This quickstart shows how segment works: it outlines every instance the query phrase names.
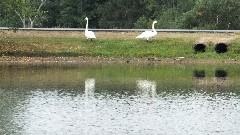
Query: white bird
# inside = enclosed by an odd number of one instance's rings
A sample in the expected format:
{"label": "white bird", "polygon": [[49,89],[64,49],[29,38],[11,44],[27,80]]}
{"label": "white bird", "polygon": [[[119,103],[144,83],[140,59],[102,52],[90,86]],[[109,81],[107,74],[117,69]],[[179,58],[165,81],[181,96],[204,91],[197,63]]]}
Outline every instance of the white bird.
{"label": "white bird", "polygon": [[157,21],[153,21],[152,26],[152,31],[146,31],[136,37],[137,38],[142,38],[147,40],[148,41],[153,38],[153,37],[157,35],[157,32],[154,27],[154,24],[158,22]]}
{"label": "white bird", "polygon": [[96,39],[96,37],[93,31],[88,31],[88,22],[88,18],[86,17],[85,19],[87,22],[86,24],[85,35],[87,39],[92,39],[90,40],[95,39]]}

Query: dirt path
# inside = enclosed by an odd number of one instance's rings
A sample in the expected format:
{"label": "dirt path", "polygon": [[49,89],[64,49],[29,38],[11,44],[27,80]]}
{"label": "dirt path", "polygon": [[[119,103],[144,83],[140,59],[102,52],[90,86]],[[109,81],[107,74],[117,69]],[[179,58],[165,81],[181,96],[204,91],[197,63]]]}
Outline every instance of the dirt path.
{"label": "dirt path", "polygon": [[105,65],[112,64],[122,64],[147,65],[151,65],[172,64],[221,64],[240,64],[240,59],[225,59],[221,60],[213,59],[193,59],[181,57],[173,58],[156,58],[152,57],[146,58],[114,58],[94,57],[50,57],[46,58],[38,57],[0,57],[0,65],[24,64],[80,64],[78,65],[85,64],[94,65],[101,64]]}

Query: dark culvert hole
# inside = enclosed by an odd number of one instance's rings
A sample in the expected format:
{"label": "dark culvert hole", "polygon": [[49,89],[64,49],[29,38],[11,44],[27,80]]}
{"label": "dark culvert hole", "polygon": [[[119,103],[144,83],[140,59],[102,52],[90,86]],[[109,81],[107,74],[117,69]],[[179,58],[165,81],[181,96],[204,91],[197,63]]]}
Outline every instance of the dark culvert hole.
{"label": "dark culvert hole", "polygon": [[205,70],[194,70],[193,72],[193,76],[196,78],[204,78],[205,76]]}
{"label": "dark culvert hole", "polygon": [[217,43],[214,48],[217,54],[218,53],[224,53],[228,51],[228,45],[225,43]]}
{"label": "dark culvert hole", "polygon": [[202,43],[196,43],[198,44],[194,44],[193,48],[195,53],[201,52],[205,52],[206,50],[206,45]]}

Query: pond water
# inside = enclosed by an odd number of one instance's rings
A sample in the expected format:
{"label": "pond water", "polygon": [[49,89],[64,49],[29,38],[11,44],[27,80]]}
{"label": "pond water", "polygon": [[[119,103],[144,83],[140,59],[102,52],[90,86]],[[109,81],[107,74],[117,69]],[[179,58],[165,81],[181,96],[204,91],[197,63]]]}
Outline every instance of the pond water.
{"label": "pond water", "polygon": [[18,135],[39,134],[44,134],[48,135],[57,134],[117,134],[158,134],[163,135],[184,134],[209,134],[236,135],[240,134],[240,65],[160,65],[156,66],[152,65],[145,66],[133,65],[98,65],[94,66],[84,65],[54,64],[46,65],[0,65],[0,134],[14,134]]}

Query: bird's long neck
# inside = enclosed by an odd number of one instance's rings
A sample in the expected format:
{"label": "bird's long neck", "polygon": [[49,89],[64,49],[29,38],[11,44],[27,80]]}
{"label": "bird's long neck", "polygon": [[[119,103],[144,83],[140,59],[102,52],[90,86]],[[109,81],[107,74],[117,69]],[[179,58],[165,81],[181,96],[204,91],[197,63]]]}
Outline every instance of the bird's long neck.
{"label": "bird's long neck", "polygon": [[88,30],[88,20],[87,18],[86,29],[84,30]]}
{"label": "bird's long neck", "polygon": [[155,23],[153,23],[152,26],[152,31],[156,31],[154,27]]}

